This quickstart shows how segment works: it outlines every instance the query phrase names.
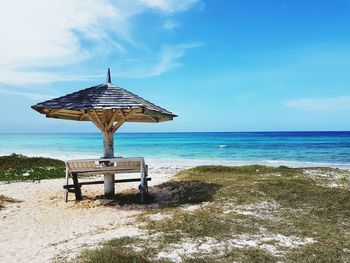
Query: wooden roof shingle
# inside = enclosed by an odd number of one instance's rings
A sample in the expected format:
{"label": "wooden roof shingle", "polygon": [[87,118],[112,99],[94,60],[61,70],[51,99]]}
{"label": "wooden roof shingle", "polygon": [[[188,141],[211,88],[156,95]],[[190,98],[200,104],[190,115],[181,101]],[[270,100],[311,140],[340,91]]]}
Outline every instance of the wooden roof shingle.
{"label": "wooden roof shingle", "polygon": [[57,109],[80,110],[88,110],[105,108],[108,109],[121,109],[140,108],[144,108],[166,114],[171,115],[175,117],[176,115],[134,94],[122,88],[113,85],[109,83],[106,83],[85,89],[60,97],[36,104],[37,105],[32,106],[33,109]]}
{"label": "wooden roof shingle", "polygon": [[144,99],[131,92],[110,83],[111,79],[108,71],[107,79],[107,83],[102,84],[88,88],[60,97],[42,102],[32,106],[32,108],[40,113],[44,114],[48,117],[57,118],[79,120],[89,120],[89,118],[84,117],[83,114],[89,111],[96,111],[98,114],[103,115],[103,111],[108,110],[114,111],[118,110],[126,113],[132,110],[138,109],[137,114],[128,120],[131,121],[149,121],[154,122],[170,120],[178,116],[171,112]]}

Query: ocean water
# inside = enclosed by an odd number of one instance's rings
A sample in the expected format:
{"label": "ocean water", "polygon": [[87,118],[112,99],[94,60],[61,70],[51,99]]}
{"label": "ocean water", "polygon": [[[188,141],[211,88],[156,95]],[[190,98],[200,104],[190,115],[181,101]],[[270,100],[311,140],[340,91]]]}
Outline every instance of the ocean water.
{"label": "ocean water", "polygon": [[[201,133],[116,133],[115,138],[115,156],[143,156],[149,161],[159,163],[194,164],[211,163],[234,164],[248,164],[255,163],[271,165],[308,166],[332,166],[344,168],[350,168],[350,132],[223,132],[219,133],[213,132],[203,132]],[[102,135],[98,133],[64,133],[60,134],[0,134],[0,155],[16,153],[32,156],[46,156],[65,160],[79,158],[97,158],[102,156]]]}

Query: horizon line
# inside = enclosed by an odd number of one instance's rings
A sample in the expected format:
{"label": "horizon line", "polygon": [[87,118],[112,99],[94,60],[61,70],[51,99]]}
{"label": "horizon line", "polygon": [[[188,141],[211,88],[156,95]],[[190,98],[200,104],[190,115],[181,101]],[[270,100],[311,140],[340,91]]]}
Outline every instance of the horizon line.
{"label": "horizon line", "polygon": [[[313,133],[320,132],[318,133],[337,132],[350,132],[350,130],[264,130],[260,131],[158,131],[160,132],[154,131],[128,131],[116,132],[115,134],[144,133]],[[95,132],[77,132],[71,131],[73,132],[0,132],[0,135],[17,134],[100,134],[102,133],[97,131]]]}

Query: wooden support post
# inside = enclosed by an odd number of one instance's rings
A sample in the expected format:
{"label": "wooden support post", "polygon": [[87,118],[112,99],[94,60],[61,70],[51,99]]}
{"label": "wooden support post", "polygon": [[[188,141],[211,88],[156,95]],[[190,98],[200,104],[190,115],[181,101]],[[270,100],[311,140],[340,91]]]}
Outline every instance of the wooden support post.
{"label": "wooden support post", "polygon": [[[113,158],[114,156],[114,140],[113,135],[114,133],[110,131],[106,131],[103,133],[104,153],[104,158]],[[111,174],[105,174],[104,177],[104,194],[107,195],[114,195],[115,193],[114,179],[114,175],[113,173]]]}

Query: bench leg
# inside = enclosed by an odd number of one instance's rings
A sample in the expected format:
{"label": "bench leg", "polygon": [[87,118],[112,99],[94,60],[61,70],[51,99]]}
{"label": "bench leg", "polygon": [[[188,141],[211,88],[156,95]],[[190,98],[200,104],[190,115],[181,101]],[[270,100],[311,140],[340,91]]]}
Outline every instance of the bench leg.
{"label": "bench leg", "polygon": [[148,173],[148,165],[146,165],[145,174],[145,185],[146,195],[148,195],[148,179],[147,181]]}
{"label": "bench leg", "polygon": [[145,191],[145,186],[143,182],[141,180],[140,186],[139,184],[140,196],[140,201],[142,202],[144,201]]}
{"label": "bench leg", "polygon": [[73,181],[75,192],[76,201],[77,200],[82,200],[81,189],[81,188],[78,182],[78,177],[76,173],[73,173],[72,175]]}
{"label": "bench leg", "polygon": [[[67,168],[66,170],[66,185],[70,184],[69,183],[69,176]],[[65,202],[68,202],[68,192],[69,194],[68,187],[65,192]]]}
{"label": "bench leg", "polygon": [[141,202],[144,202],[144,188],[145,187],[141,186]]}

